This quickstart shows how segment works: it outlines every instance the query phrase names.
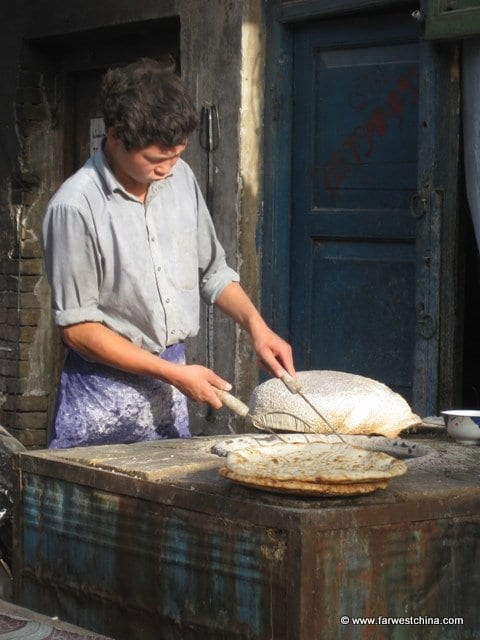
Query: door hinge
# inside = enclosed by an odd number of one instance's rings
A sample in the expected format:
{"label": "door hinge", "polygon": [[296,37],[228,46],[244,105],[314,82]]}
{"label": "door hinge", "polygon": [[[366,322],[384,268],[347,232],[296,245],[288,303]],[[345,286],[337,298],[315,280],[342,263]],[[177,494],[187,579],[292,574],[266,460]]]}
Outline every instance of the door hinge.
{"label": "door hinge", "polygon": [[420,304],[417,313],[417,322],[418,334],[425,339],[430,339],[434,337],[437,329],[435,320],[433,316],[425,310],[423,304]]}
{"label": "door hinge", "polygon": [[420,193],[413,194],[410,200],[410,210],[411,214],[414,218],[419,219],[423,217],[428,212],[430,205],[430,191],[424,191]]}

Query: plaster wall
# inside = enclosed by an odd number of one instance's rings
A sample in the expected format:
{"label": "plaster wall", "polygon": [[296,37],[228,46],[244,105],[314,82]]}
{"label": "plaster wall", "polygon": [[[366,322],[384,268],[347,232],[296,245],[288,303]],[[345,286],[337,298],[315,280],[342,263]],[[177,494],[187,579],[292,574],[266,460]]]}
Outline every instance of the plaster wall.
{"label": "plaster wall", "polygon": [[[198,107],[215,103],[220,117],[220,143],[214,154],[215,170],[212,215],[231,266],[240,270],[243,284],[255,300],[260,289],[256,237],[261,199],[260,157],[262,121],[263,46],[261,0],[140,0],[134,3],[113,0],[59,3],[52,0],[39,0],[35,3],[22,2],[10,7],[2,22],[0,43],[2,80],[0,111],[0,243],[1,249],[0,292],[3,302],[0,318],[0,394],[2,424],[27,446],[44,446],[62,352],[50,318],[50,295],[43,273],[40,231],[46,203],[64,179],[65,129],[68,119],[61,75],[65,75],[64,58],[68,55],[70,63],[94,67],[107,37],[112,37],[116,30],[137,25],[178,16],[180,23],[180,61],[183,78]],[[213,313],[213,366],[218,373],[236,384],[237,392],[246,398],[257,381],[257,371],[245,339],[231,321]],[[211,421],[205,421],[205,407],[191,404],[193,426],[195,433],[224,433],[232,419],[224,409]],[[197,135],[191,139],[187,157],[203,189],[207,186],[207,160]],[[190,362],[207,363],[205,309],[200,335],[186,346]],[[135,35],[126,35],[130,49],[135,50]]]}
{"label": "plaster wall", "polygon": [[[238,267],[243,285],[259,309],[261,305],[260,294],[261,229],[262,217],[263,151],[263,128],[265,72],[265,32],[262,5],[258,0],[249,0],[246,4],[242,24],[241,71],[241,98],[239,116],[239,151],[238,194],[239,210],[237,215]],[[248,398],[251,392],[252,384],[258,377],[257,361],[248,336],[237,328],[237,344],[235,378],[239,395],[243,398]]]}

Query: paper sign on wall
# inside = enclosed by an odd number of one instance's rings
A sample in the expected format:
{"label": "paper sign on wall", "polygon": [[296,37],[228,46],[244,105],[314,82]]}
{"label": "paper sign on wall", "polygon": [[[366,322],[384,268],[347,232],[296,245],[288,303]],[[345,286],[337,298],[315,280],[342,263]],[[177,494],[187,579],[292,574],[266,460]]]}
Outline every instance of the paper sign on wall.
{"label": "paper sign on wall", "polygon": [[93,155],[100,146],[103,138],[105,134],[105,127],[103,118],[99,117],[95,118],[90,118],[90,155]]}

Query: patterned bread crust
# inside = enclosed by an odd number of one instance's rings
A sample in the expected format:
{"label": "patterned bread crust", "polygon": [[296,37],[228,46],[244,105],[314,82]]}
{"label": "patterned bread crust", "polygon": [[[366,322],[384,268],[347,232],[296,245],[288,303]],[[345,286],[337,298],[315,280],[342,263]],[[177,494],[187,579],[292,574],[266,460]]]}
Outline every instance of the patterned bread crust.
{"label": "patterned bread crust", "polygon": [[226,465],[229,470],[237,475],[281,481],[290,481],[329,484],[348,484],[383,481],[404,474],[408,468],[406,463],[382,452],[373,451],[346,444],[337,444],[316,442],[304,445],[298,444],[278,444],[272,447],[264,447],[252,446],[228,453]]}

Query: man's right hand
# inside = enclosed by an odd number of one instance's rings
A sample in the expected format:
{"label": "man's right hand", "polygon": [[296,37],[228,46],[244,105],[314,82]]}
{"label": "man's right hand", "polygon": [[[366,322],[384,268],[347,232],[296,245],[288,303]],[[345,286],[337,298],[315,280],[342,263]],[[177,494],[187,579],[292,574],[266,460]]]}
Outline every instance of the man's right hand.
{"label": "man's right hand", "polygon": [[210,369],[199,365],[179,365],[173,364],[169,368],[168,374],[169,382],[179,389],[183,393],[196,402],[205,402],[211,405],[215,409],[220,409],[222,404],[215,392],[215,388],[229,391],[232,389],[232,385],[220,377]]}

